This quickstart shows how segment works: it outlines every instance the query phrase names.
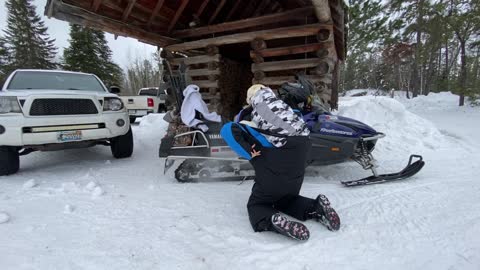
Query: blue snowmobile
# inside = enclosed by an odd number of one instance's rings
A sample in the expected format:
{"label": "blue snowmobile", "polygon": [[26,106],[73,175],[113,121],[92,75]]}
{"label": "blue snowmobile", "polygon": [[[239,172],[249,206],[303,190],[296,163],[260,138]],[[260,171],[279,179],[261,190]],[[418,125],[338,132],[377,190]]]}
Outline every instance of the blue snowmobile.
{"label": "blue snowmobile", "polygon": [[[365,170],[372,170],[373,176],[357,180],[345,181],[340,182],[347,187],[374,184],[408,178],[419,172],[425,164],[420,155],[411,155],[406,167],[400,172],[388,174],[378,174],[372,154],[378,140],[386,135],[361,122],[350,118],[333,115],[321,105],[312,105],[312,87],[311,83],[299,76],[296,83],[285,83],[279,90],[279,96],[296,111],[301,114],[311,132],[310,136],[312,147],[309,165],[313,166],[339,163],[349,160],[353,160],[360,164]],[[162,140],[159,153],[160,158],[165,158],[165,173],[178,160],[184,160],[175,171],[175,178],[180,182],[190,182],[214,180],[245,180],[254,178],[254,172],[248,160],[240,157],[230,148],[220,134],[222,123],[207,123],[209,129],[206,133],[199,130],[185,130],[185,132],[175,132],[181,124],[171,113],[169,131]],[[182,82],[179,77],[170,76],[170,84],[175,88],[177,103],[181,98]],[[248,108],[241,111],[234,121],[248,120],[249,114]],[[182,103],[178,103],[179,108]],[[262,131],[254,130],[261,133]]]}

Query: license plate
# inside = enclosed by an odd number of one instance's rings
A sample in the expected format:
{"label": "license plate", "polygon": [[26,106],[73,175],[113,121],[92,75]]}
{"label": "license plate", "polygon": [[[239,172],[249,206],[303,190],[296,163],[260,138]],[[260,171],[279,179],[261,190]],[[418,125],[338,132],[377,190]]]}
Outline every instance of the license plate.
{"label": "license plate", "polygon": [[82,138],[82,132],[80,131],[65,131],[61,132],[58,132],[57,135],[57,140],[62,142],[77,141],[81,140]]}
{"label": "license plate", "polygon": [[145,110],[137,110],[137,115],[146,115],[147,113],[147,111]]}

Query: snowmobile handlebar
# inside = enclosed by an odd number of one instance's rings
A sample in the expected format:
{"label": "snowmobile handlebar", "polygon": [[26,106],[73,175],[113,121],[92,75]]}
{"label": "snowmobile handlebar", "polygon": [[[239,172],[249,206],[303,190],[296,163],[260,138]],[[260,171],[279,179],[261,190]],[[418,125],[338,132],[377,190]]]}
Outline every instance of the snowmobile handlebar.
{"label": "snowmobile handlebar", "polygon": [[369,141],[376,140],[382,138],[384,138],[386,135],[383,133],[379,132],[378,134],[377,132],[377,135],[369,137],[362,138],[363,141]]}

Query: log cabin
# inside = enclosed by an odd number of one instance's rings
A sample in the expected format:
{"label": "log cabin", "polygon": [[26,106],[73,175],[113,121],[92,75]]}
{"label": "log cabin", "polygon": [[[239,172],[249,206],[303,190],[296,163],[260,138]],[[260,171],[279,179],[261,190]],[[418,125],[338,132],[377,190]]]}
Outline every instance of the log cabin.
{"label": "log cabin", "polygon": [[316,96],[332,109],[337,108],[339,79],[339,64],[345,60],[346,52],[347,19],[346,6],[343,0],[150,0],[48,0],[45,10],[46,16],[112,33],[117,36],[126,36],[162,48],[162,55],[173,67],[177,67],[183,62],[188,68],[187,74],[191,82],[198,85],[201,89],[202,95],[212,108],[223,115],[230,118],[237,112],[245,102],[246,89],[253,83],[262,83],[274,89],[283,83],[294,79],[295,74],[303,73],[314,83]]}

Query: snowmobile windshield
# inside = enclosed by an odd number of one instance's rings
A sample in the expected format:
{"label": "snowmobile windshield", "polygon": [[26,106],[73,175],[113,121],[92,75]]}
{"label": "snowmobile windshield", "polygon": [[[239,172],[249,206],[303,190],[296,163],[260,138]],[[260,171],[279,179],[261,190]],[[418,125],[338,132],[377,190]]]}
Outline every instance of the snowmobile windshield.
{"label": "snowmobile windshield", "polygon": [[71,90],[85,91],[106,92],[106,90],[103,85],[94,75],[78,73],[58,72],[27,71],[26,71],[17,71],[8,85],[7,90]]}

